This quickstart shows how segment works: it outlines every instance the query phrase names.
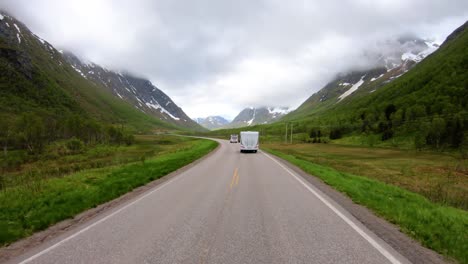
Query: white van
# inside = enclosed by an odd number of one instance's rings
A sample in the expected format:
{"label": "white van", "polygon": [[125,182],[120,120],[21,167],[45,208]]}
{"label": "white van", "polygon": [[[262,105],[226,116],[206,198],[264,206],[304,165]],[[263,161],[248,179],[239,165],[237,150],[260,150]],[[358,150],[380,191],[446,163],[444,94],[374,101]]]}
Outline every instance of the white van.
{"label": "white van", "polygon": [[259,147],[259,132],[257,131],[243,131],[241,132],[240,133],[240,152],[257,152]]}
{"label": "white van", "polygon": [[231,134],[230,137],[230,143],[238,143],[238,135],[236,134]]}

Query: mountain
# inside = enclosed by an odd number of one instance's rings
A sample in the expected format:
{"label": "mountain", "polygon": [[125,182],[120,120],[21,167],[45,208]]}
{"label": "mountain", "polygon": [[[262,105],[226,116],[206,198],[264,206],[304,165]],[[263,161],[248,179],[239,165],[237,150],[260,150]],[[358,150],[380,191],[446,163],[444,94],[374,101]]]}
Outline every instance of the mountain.
{"label": "mountain", "polygon": [[109,70],[91,62],[84,62],[72,53],[66,51],[62,53],[64,58],[72,67],[72,68],[84,78],[91,81],[97,85],[101,86],[107,91],[116,97],[127,102],[132,105],[137,109],[146,114],[151,115],[157,118],[182,127],[193,128],[199,129],[200,127],[187,116],[182,109],[175,104],[167,95],[155,86],[148,80],[134,76],[128,73],[122,73]]}
{"label": "mountain", "polygon": [[392,68],[383,68],[379,70],[356,72],[339,76],[320,91],[312,96],[295,111],[285,116],[282,120],[296,122],[295,132],[316,135],[315,130],[321,130],[321,135],[326,135],[331,139],[336,139],[346,135],[379,138],[381,142],[392,139],[391,144],[404,144],[408,147],[415,146],[419,148],[430,146],[435,148],[450,147],[456,148],[468,144],[468,73],[467,69],[468,53],[468,21],[452,33],[437,50],[429,55],[417,54],[413,56],[401,56],[402,63]]}
{"label": "mountain", "polygon": [[224,118],[220,116],[209,116],[205,118],[198,118],[194,119],[195,122],[204,127],[210,130],[218,129],[221,128],[226,125],[229,124],[229,121]]}
{"label": "mountain", "polygon": [[260,107],[258,108],[252,107],[248,108],[244,108],[233,120],[233,121],[226,126],[230,128],[250,126],[258,124],[266,124],[271,123],[277,121],[282,117],[289,112],[289,109],[285,107]]}
{"label": "mountain", "polygon": [[294,111],[285,118],[289,119],[317,112],[343,102],[351,100],[356,97],[363,96],[374,92],[386,84],[395,80],[411,69],[429,55],[438,49],[439,45],[433,42],[411,37],[404,37],[394,41],[389,41],[383,45],[383,53],[366,54],[367,59],[371,58],[376,66],[366,70],[356,70],[339,74],[331,81],[320,90],[310,97]]}
{"label": "mountain", "polygon": [[[8,120],[14,123],[20,119],[23,114],[30,113],[47,123],[62,125],[69,119],[78,119],[84,122],[92,122],[123,127],[138,131],[181,129],[202,129],[182,112],[167,96],[152,85],[149,81],[126,74],[123,78],[115,73],[93,64],[97,73],[104,75],[101,79],[92,77],[86,67],[73,56],[69,54],[63,54],[49,43],[33,33],[26,26],[4,11],[0,11],[0,107],[2,120]],[[134,87],[133,96],[121,91],[131,85]],[[129,86],[119,86],[114,83],[120,81],[118,77]],[[145,107],[136,107],[134,101],[140,100]],[[100,81],[107,77],[107,86]],[[120,99],[117,92],[123,96],[129,100]],[[165,106],[159,108],[157,104]]]}

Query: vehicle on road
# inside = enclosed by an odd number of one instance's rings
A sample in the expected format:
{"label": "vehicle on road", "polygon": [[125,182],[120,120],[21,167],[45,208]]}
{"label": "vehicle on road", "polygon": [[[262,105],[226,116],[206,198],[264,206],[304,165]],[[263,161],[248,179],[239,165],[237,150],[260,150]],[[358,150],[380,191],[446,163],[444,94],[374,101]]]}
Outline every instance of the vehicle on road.
{"label": "vehicle on road", "polygon": [[241,132],[240,133],[240,152],[252,152],[256,153],[258,151],[259,145],[259,132],[257,131],[243,131]]}
{"label": "vehicle on road", "polygon": [[237,143],[239,142],[238,137],[238,135],[236,134],[231,134],[230,137],[230,143]]}

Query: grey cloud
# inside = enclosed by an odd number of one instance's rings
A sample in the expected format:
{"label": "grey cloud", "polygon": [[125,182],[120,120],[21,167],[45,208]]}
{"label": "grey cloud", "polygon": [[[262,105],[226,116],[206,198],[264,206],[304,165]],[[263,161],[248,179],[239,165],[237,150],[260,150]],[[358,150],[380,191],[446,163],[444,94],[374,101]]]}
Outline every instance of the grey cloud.
{"label": "grey cloud", "polygon": [[218,114],[231,117],[243,107],[254,105],[281,105],[296,106],[321,87],[338,72],[357,67],[368,67],[370,62],[363,55],[366,50],[377,50],[385,47],[381,43],[405,34],[413,34],[423,37],[442,39],[456,27],[468,18],[468,2],[461,0],[353,0],[301,1],[260,0],[220,1],[202,0],[198,1],[150,0],[131,1],[53,0],[3,0],[0,5],[26,23],[32,30],[55,45],[66,48],[88,59],[117,70],[124,70],[146,76],[167,93],[192,116]]}

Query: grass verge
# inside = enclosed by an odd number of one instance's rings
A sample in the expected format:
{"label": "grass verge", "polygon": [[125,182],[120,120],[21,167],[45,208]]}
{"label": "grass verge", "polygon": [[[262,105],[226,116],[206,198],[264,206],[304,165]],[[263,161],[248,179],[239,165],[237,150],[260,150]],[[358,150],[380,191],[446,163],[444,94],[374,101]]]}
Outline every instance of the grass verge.
{"label": "grass verge", "polygon": [[378,215],[399,226],[403,232],[418,240],[425,246],[456,260],[461,263],[468,263],[468,212],[455,208],[434,203],[420,195],[392,185],[364,177],[338,171],[334,169],[307,161],[292,155],[285,154],[279,151],[270,149],[263,149],[270,153],[286,160],[299,167],[303,170],[322,179],[325,183],[346,194],[356,203],[363,205],[372,210]]}
{"label": "grass verge", "polygon": [[162,177],[202,157],[214,149],[218,144],[214,141],[198,139],[179,139],[184,142],[181,147],[145,160],[121,166],[115,166],[81,171],[62,178],[52,178],[34,182],[33,186],[25,185],[5,189],[0,192],[0,245],[5,245],[34,233],[62,220],[69,218],[83,211],[113,199],[149,182]]}

